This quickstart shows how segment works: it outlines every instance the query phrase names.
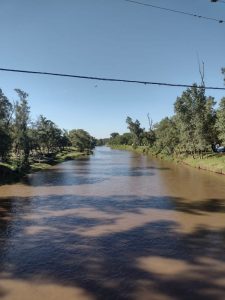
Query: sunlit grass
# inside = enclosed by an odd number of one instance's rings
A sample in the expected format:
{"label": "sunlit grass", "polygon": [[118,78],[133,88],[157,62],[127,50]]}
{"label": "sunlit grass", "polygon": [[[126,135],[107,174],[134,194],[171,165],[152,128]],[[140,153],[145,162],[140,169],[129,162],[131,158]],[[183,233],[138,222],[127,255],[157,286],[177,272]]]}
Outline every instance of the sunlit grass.
{"label": "sunlit grass", "polygon": [[190,157],[183,159],[183,162],[187,164],[196,168],[198,168],[214,172],[222,174],[225,174],[225,154],[221,154],[217,153],[219,154],[214,154],[210,156],[206,157],[202,159],[198,158],[194,158]]}
{"label": "sunlit grass", "polygon": [[80,152],[79,152],[75,150],[76,151],[62,152],[57,154],[56,157],[56,161],[58,162],[62,162],[66,160],[72,160],[83,156],[87,154]]}
{"label": "sunlit grass", "polygon": [[31,165],[31,171],[34,172],[45,170],[50,168],[51,166],[50,164],[44,163],[34,163],[32,164]]}
{"label": "sunlit grass", "polygon": [[8,163],[4,163],[0,162],[0,168],[2,166],[8,168],[12,170],[14,169],[14,166]]}
{"label": "sunlit grass", "polygon": [[[30,163],[30,169],[27,170],[27,173],[31,172],[36,172],[46,170],[51,168],[52,166],[65,161],[70,160],[74,160],[85,156],[89,154],[85,152],[79,152],[76,148],[72,147],[70,147],[57,154],[53,160],[44,162],[35,162],[31,160]],[[18,172],[17,167],[17,160],[12,158],[10,162],[6,163],[0,162],[0,183],[5,183],[18,181],[19,178],[24,176],[26,174]]]}
{"label": "sunlit grass", "polygon": [[[218,173],[223,174],[225,175],[225,154],[221,153],[209,153],[207,154],[202,158],[196,156],[194,159],[192,156],[185,157],[179,156],[179,157],[167,155],[163,153],[159,153],[156,158],[158,158],[169,161],[174,161],[180,163],[184,163],[192,167]],[[112,145],[114,146],[109,146],[113,149],[123,150],[134,151],[138,153],[148,154],[151,155],[155,156],[155,153],[145,146],[140,146],[134,149],[132,146],[128,145]]]}

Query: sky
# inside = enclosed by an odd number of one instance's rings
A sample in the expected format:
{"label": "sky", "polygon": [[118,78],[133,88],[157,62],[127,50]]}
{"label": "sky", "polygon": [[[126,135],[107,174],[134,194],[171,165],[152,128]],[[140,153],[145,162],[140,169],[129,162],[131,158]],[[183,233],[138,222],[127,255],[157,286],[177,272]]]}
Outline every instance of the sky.
{"label": "sky", "polygon": [[[201,83],[198,67],[198,55],[205,65],[205,85],[224,87],[221,68],[225,66],[225,23],[219,23],[172,13],[138,5],[121,0],[40,0],[36,1],[24,0],[0,0],[0,68],[10,68],[90,76],[184,84]],[[14,88],[20,88],[28,93],[32,118],[35,119],[41,114],[56,123],[60,127],[68,130],[81,127],[97,138],[107,137],[113,132],[123,133],[127,131],[125,120],[129,116],[140,121],[143,127],[148,128],[148,113],[155,123],[167,116],[173,115],[173,105],[177,97],[181,95],[185,88],[137,85],[133,84],[91,81],[80,79],[0,72],[0,87],[12,102],[18,100]],[[181,10],[219,19],[225,19],[225,2],[212,3],[208,0],[139,0],[142,2],[174,9]],[[208,91],[207,95],[213,96],[217,102],[225,95],[225,91]]]}

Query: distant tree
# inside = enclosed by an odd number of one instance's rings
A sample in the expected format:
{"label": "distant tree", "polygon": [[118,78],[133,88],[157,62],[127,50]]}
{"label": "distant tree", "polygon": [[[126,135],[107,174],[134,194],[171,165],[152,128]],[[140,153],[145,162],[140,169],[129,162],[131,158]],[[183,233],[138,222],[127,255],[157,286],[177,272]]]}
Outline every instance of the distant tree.
{"label": "distant tree", "polygon": [[134,147],[140,145],[141,143],[141,137],[144,131],[144,129],[140,127],[140,122],[137,120],[134,122],[131,117],[128,116],[126,119],[126,122],[130,131],[130,132],[133,136],[133,145]]}
{"label": "distant tree", "polygon": [[225,144],[225,97],[223,98],[222,98],[219,104],[219,107],[216,114],[217,117],[216,122],[216,127],[218,134],[218,138],[221,143]]}
{"label": "distant tree", "polygon": [[77,151],[83,152],[86,150],[91,150],[95,147],[96,141],[88,132],[82,129],[74,129],[69,132],[69,138],[71,142],[72,146],[76,147],[79,150]]}
{"label": "distant tree", "polygon": [[175,150],[179,143],[179,134],[178,130],[176,126],[175,118],[174,117],[170,118],[167,117],[163,119],[160,122],[155,125],[155,137],[156,135],[155,147],[158,153],[163,152],[169,155],[172,155],[175,151]]}
{"label": "distant tree", "polygon": [[28,125],[30,118],[30,108],[28,105],[28,94],[25,92],[19,89],[15,89],[19,97],[19,101],[16,102],[15,107],[15,111],[14,132],[14,144],[17,156],[19,157],[19,167],[22,169],[26,169],[29,165],[29,159],[30,147],[28,131]]}
{"label": "distant tree", "polygon": [[12,144],[11,129],[11,119],[13,111],[13,107],[9,100],[8,99],[3,93],[1,89],[0,90],[0,158],[4,161],[6,160],[9,155],[9,153],[11,149]]}
{"label": "distant tree", "polygon": [[121,140],[122,144],[127,145],[132,145],[133,141],[133,137],[131,133],[127,132],[123,134],[122,133]]}
{"label": "distant tree", "polygon": [[156,138],[153,125],[153,121],[150,117],[149,112],[147,115],[149,126],[149,127],[148,131],[144,133],[144,137],[143,142],[144,145],[147,145],[151,147],[153,146],[156,139]]}
{"label": "distant tree", "polygon": [[0,159],[3,161],[7,161],[11,148],[12,140],[10,135],[7,131],[6,129],[0,127]]}
{"label": "distant tree", "polygon": [[104,139],[100,138],[101,139],[97,139],[96,144],[96,146],[101,146],[105,145],[108,141],[108,139]]}
{"label": "distant tree", "polygon": [[211,136],[212,132],[213,122],[215,119],[213,115],[214,113],[213,107],[215,103],[213,98],[207,98],[205,95],[205,87],[198,87],[195,85],[191,88],[189,88],[185,91],[183,93],[181,97],[178,97],[175,103],[175,110],[176,116],[177,128],[179,128],[180,142],[181,148],[183,148],[185,152],[192,153],[201,152],[207,149],[209,145],[209,140],[213,137]]}
{"label": "distant tree", "polygon": [[215,127],[217,115],[215,108],[216,103],[214,98],[210,96],[206,98],[205,117],[205,130],[206,134],[205,139],[206,137],[207,144],[211,145],[213,143],[217,140],[217,134],[216,125]]}
{"label": "distant tree", "polygon": [[70,143],[69,135],[68,131],[64,129],[61,134],[61,136],[59,142],[59,148],[63,150],[64,150],[65,147],[67,147],[71,146],[71,141]]}
{"label": "distant tree", "polygon": [[4,94],[0,88],[0,126],[8,126],[11,120],[13,110],[13,106],[12,105],[8,99]]}
{"label": "distant tree", "polygon": [[35,126],[36,128],[36,143],[38,146],[40,152],[49,154],[52,153],[57,152],[57,148],[58,149],[62,146],[63,148],[63,143],[65,143],[66,136],[62,137],[62,131],[57,127],[55,123],[41,115],[38,119]]}
{"label": "distant tree", "polygon": [[119,134],[120,133],[114,132],[110,134],[110,138],[114,139],[115,137],[119,135]]}

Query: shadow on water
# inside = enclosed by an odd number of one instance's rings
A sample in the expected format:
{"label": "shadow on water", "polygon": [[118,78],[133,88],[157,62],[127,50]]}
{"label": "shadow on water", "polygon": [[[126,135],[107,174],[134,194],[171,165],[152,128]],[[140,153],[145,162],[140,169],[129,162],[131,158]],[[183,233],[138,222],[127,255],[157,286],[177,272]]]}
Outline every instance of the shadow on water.
{"label": "shadow on water", "polygon": [[38,176],[41,174],[35,174],[31,177],[27,177],[23,178],[22,183],[31,186],[62,186],[60,185],[67,186],[83,185],[87,184],[89,185],[92,184],[96,184],[108,180],[107,178],[102,178],[90,177],[74,175],[71,171],[70,177],[68,171],[66,172],[52,172],[48,171],[50,172],[42,172],[41,176]]}
{"label": "shadow on water", "polygon": [[[32,202],[27,198],[6,198],[0,200],[0,275],[0,281],[6,278],[10,279],[31,280],[37,278],[64,286],[79,287],[86,291],[96,299],[102,300],[109,299],[142,299],[136,294],[139,287],[145,292],[146,299],[151,299],[152,292],[163,296],[181,300],[200,299],[208,300],[215,299],[224,299],[225,285],[218,282],[225,276],[225,228],[217,229],[204,226],[199,226],[188,232],[180,230],[178,222],[171,220],[149,220],[139,225],[134,225],[126,220],[128,214],[136,214],[138,218],[144,208],[153,208],[159,210],[183,212],[197,219],[199,214],[213,214],[225,212],[225,201],[217,199],[207,199],[194,204],[186,203],[183,199],[167,197],[148,197],[140,199],[135,197],[126,196],[101,197],[95,198],[70,195],[61,196],[52,195],[44,197],[33,197]],[[110,230],[102,232],[96,229],[109,226]],[[126,227],[116,226],[124,218]],[[4,300],[5,291],[0,289],[0,295]],[[9,239],[11,244],[6,245]]]}
{"label": "shadow on water", "polygon": [[[181,198],[175,197],[163,196],[159,197],[155,196],[147,197],[148,196],[142,197],[118,195],[108,197],[100,196],[94,196],[64,195],[62,196],[55,195],[51,196],[41,197],[36,196],[32,197],[32,208],[36,210],[40,208],[55,211],[59,211],[67,209],[89,208],[95,209],[99,212],[104,212],[110,214],[120,214],[129,213],[142,214],[144,209],[154,209],[172,211],[182,212],[195,215],[202,215],[215,212],[221,213],[225,213],[225,200],[221,199],[206,199],[204,200],[191,202]],[[13,215],[19,211],[23,212],[29,204],[30,197],[23,197],[22,200],[16,196],[9,199],[0,198],[0,213],[1,221],[6,212]]]}
{"label": "shadow on water", "polygon": [[108,180],[113,177],[149,177],[155,175],[154,170],[158,170],[162,171],[169,170],[168,168],[145,167],[141,168],[137,167],[126,167],[122,166],[118,167],[111,167],[101,168],[103,167],[93,169],[83,168],[76,164],[74,169],[68,170],[69,169],[64,170],[60,168],[58,169],[56,168],[54,169],[36,173],[24,178],[22,181],[24,184],[32,186],[61,186],[59,185],[68,186],[77,185],[94,184],[103,182]]}

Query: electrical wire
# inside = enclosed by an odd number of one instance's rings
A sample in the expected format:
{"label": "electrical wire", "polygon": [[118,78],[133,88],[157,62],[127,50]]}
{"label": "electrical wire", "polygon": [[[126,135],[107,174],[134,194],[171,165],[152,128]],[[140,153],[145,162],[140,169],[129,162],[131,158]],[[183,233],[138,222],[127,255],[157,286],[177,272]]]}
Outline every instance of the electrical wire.
{"label": "electrical wire", "polygon": [[225,20],[213,18],[212,17],[208,17],[200,15],[193,13],[191,13],[174,9],[167,8],[150,4],[132,0],[121,0],[123,1],[139,5],[144,6],[150,7],[153,8],[162,10],[167,11],[174,13],[181,14],[189,16],[198,18],[203,19],[220,23],[225,23]]}
{"label": "electrical wire", "polygon": [[147,81],[133,80],[124,79],[108,78],[101,77],[87,76],[69,74],[58,73],[46,72],[36,71],[24,70],[16,69],[0,68],[0,71],[11,72],[21,73],[39,75],[45,75],[54,76],[65,77],[81,79],[92,80],[100,81],[113,82],[130,83],[137,84],[150,85],[154,85],[172,87],[181,87],[190,88],[194,87],[203,88],[209,90],[225,90],[225,87],[218,87],[202,86],[183,84],[176,84],[172,83],[154,82]]}

